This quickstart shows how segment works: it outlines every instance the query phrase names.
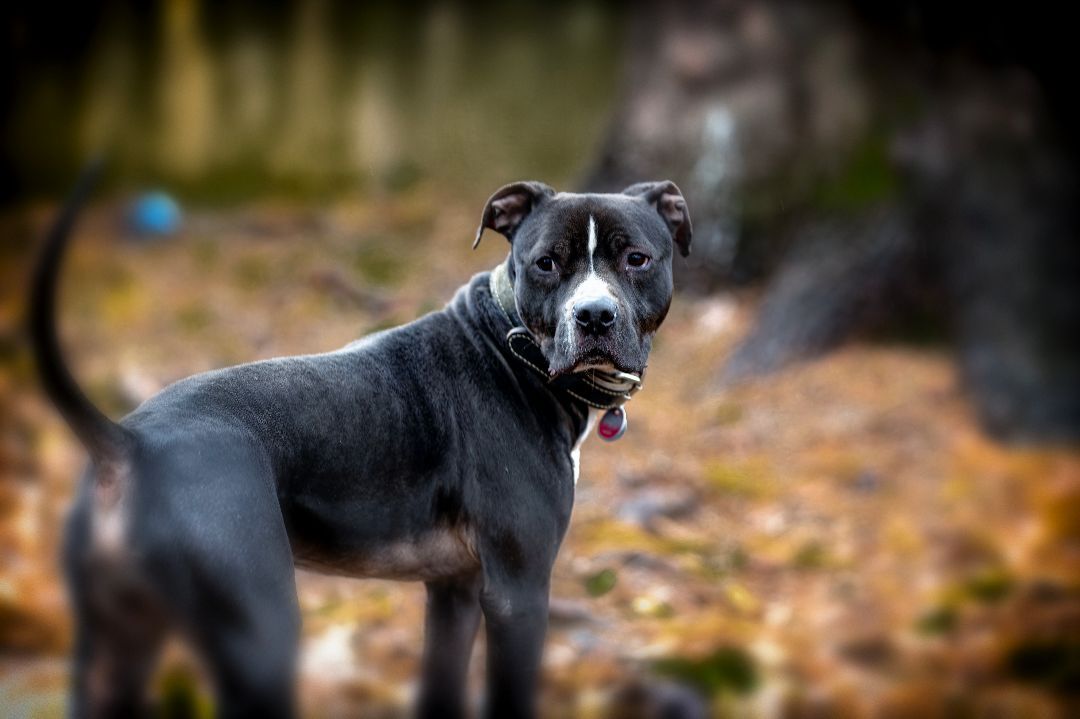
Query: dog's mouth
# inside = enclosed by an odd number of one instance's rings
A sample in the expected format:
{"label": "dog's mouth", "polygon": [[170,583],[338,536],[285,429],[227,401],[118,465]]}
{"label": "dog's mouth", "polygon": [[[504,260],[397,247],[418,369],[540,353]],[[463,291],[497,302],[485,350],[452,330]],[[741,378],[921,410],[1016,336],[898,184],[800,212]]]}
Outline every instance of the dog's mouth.
{"label": "dog's mouth", "polygon": [[[594,370],[610,372],[619,372],[640,375],[644,369],[644,355],[641,359],[626,357],[624,353],[604,347],[595,346],[583,348],[571,355],[556,351],[544,351],[549,360],[549,374],[552,378]],[[542,349],[551,350],[550,346]]]}
{"label": "dog's mouth", "polygon": [[570,371],[574,373],[590,370],[617,371],[631,372],[629,368],[621,368],[616,364],[616,360],[610,353],[598,350],[594,350],[585,353],[574,365]]}

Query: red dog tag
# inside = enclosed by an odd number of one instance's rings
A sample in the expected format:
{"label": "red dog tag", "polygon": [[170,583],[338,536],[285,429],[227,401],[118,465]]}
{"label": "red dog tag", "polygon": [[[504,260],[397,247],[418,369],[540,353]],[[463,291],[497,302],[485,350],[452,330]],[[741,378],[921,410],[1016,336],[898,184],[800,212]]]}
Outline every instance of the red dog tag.
{"label": "red dog tag", "polygon": [[614,441],[618,439],[625,433],[627,426],[627,418],[625,413],[622,408],[616,407],[606,411],[598,423],[597,430],[598,435],[605,441]]}

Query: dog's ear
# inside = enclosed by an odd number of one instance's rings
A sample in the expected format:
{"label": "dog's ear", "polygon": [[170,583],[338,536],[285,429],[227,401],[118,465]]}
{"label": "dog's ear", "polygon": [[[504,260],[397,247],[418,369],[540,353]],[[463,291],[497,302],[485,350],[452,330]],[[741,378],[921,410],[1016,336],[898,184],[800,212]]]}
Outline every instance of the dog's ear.
{"label": "dog's ear", "polygon": [[494,193],[486,203],[473,245],[473,250],[478,246],[485,228],[490,228],[504,235],[508,240],[512,240],[516,229],[532,210],[536,206],[546,198],[556,195],[554,189],[543,183],[532,181],[523,181],[505,185]]}
{"label": "dog's ear", "polygon": [[654,206],[670,230],[673,240],[684,257],[690,253],[692,234],[692,226],[685,199],[677,186],[672,181],[658,181],[635,184],[623,190],[623,194],[642,197],[645,201]]}

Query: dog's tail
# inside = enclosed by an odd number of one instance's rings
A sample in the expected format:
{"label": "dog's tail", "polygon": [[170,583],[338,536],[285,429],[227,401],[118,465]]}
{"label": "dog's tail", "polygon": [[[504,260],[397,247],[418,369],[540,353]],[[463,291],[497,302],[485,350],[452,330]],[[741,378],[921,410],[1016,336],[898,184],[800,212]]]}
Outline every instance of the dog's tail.
{"label": "dog's tail", "polygon": [[111,464],[120,458],[130,440],[129,433],[109,419],[89,401],[69,372],[62,358],[56,328],[56,287],[61,263],[78,212],[95,185],[101,169],[101,161],[94,161],[84,170],[71,194],[47,234],[33,276],[28,308],[28,326],[32,349],[45,391],[74,432],[86,447],[96,464]]}

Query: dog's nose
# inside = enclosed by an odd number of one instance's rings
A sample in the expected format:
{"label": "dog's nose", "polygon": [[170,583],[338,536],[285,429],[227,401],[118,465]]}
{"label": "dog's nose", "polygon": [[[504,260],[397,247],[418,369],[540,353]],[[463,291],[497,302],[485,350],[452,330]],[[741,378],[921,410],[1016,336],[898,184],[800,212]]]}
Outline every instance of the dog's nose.
{"label": "dog's nose", "polygon": [[585,333],[599,335],[604,333],[614,325],[617,314],[617,304],[610,298],[604,296],[585,300],[576,304],[573,309],[575,320]]}

